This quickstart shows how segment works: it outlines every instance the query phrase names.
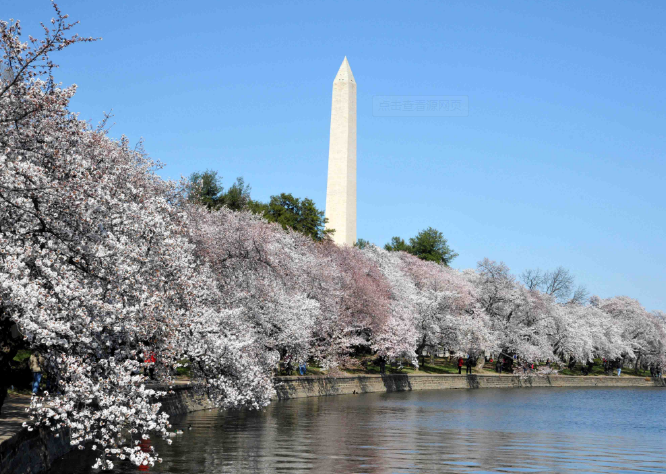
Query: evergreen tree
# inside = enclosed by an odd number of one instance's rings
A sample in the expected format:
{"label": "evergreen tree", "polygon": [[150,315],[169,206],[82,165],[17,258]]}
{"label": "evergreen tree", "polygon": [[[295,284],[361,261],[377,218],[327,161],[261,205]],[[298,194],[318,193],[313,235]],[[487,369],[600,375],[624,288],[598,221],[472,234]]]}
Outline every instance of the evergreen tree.
{"label": "evergreen tree", "polygon": [[404,251],[418,257],[423,260],[436,262],[448,266],[452,260],[459,255],[448,246],[447,241],[441,232],[431,227],[420,232],[414,237],[409,239],[409,245],[403,239],[397,236],[392,237],[391,242],[386,244],[384,248],[389,251]]}
{"label": "evergreen tree", "polygon": [[327,221],[324,216],[324,211],[317,209],[313,201],[309,198],[299,199],[288,193],[282,193],[279,195],[271,196],[270,202],[266,205],[255,203],[253,207],[258,210],[263,210],[263,215],[268,221],[280,223],[284,229],[291,228],[312,238],[317,241],[323,240],[333,230],[325,230],[325,225]]}
{"label": "evergreen tree", "polygon": [[203,172],[195,172],[190,175],[187,189],[186,190],[188,201],[199,203],[211,209],[217,208],[220,196],[223,190],[220,177],[218,177],[217,172],[212,170],[207,170]]}
{"label": "evergreen tree", "polygon": [[410,248],[403,239],[397,236],[392,237],[390,244],[389,242],[384,246],[385,250],[390,251],[401,251],[410,252]]}
{"label": "evergreen tree", "polygon": [[220,199],[221,205],[225,206],[232,210],[239,211],[248,209],[250,201],[250,193],[251,189],[250,185],[245,185],[243,177],[238,177],[236,181],[226,192],[221,195]]}
{"label": "evergreen tree", "polygon": [[436,262],[448,266],[451,261],[459,255],[448,246],[447,241],[441,232],[431,227],[420,232],[414,237],[409,239],[409,253],[414,255],[423,260]]}

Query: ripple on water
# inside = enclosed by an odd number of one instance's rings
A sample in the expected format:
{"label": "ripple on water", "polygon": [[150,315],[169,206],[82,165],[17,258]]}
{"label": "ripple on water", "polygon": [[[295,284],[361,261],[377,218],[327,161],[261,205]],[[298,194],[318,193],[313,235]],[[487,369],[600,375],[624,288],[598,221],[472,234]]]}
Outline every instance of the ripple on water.
{"label": "ripple on water", "polygon": [[[548,389],[432,391],[304,399],[276,403],[262,412],[240,411],[223,412],[209,411],[193,413],[173,420],[175,428],[193,427],[168,446],[161,439],[153,442],[165,461],[152,472],[169,474],[255,472],[334,472],[402,473],[451,472],[479,473],[486,472],[665,472],[666,427],[663,415],[666,391],[658,389]],[[91,459],[76,451],[56,464],[50,474],[75,474],[91,472]],[[118,466],[118,473],[136,473],[136,468],[127,464]]]}

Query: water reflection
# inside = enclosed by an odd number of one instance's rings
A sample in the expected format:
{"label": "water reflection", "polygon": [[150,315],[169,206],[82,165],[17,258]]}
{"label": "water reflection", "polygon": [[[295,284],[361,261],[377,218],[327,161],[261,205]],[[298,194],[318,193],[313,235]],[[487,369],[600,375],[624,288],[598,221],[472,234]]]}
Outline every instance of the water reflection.
{"label": "water reflection", "polygon": [[[304,399],[276,403],[263,412],[198,412],[174,420],[175,427],[186,430],[170,447],[159,439],[153,442],[165,461],[152,472],[167,473],[300,472],[371,473],[411,472],[665,472],[666,423],[663,414],[666,389],[553,389],[477,390],[412,392]],[[90,472],[90,459],[81,459],[77,453],[52,469],[52,474]],[[133,466],[123,465],[117,472],[137,472]]]}

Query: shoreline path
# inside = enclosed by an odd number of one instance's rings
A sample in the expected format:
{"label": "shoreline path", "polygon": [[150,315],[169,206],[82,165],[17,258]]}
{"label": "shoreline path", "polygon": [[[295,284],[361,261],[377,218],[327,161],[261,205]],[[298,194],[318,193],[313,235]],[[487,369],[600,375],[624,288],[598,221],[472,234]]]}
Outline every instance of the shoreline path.
{"label": "shoreline path", "polygon": [[0,419],[0,444],[11,438],[17,433],[23,429],[22,424],[30,419],[26,409],[30,406],[31,396],[11,393],[6,398],[1,410]]}

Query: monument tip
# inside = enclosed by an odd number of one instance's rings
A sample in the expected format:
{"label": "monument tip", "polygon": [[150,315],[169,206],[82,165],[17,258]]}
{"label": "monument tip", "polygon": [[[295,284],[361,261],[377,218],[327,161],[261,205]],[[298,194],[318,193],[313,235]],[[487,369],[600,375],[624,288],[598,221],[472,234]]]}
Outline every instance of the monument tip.
{"label": "monument tip", "polygon": [[334,82],[343,81],[355,82],[355,80],[349,64],[348,60],[345,55],[343,61],[335,78]]}

